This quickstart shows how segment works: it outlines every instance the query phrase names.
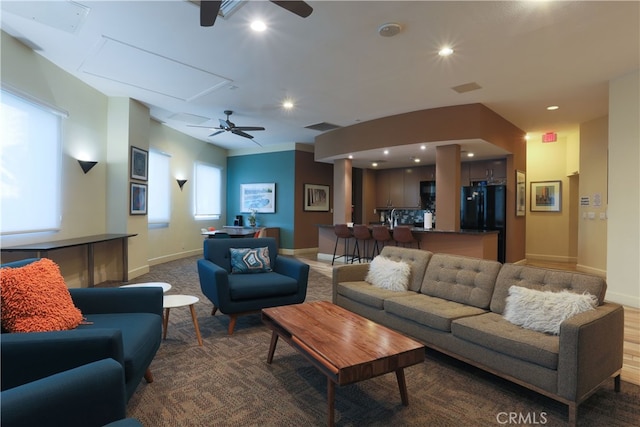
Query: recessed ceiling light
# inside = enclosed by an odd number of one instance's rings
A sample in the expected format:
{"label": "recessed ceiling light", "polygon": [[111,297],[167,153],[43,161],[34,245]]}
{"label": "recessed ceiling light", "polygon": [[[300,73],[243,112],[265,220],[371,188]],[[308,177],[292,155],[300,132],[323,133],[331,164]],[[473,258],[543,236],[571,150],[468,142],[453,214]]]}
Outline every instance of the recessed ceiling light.
{"label": "recessed ceiling light", "polygon": [[420,148],[422,150],[426,150],[426,145],[421,145]]}
{"label": "recessed ceiling light", "polygon": [[389,150],[386,149],[382,152],[386,155],[390,154],[389,153]]}
{"label": "recessed ceiling light", "polygon": [[350,159],[353,159],[353,155],[348,155],[349,160]]}
{"label": "recessed ceiling light", "polygon": [[450,55],[453,54],[454,50],[450,47],[448,46],[444,46],[446,47],[441,48],[438,53],[441,56],[445,57]]}
{"label": "recessed ceiling light", "polygon": [[378,165],[378,163],[376,162],[372,162],[372,167],[377,167]]}
{"label": "recessed ceiling light", "polygon": [[258,20],[251,22],[250,26],[252,30],[258,32],[262,32],[266,30],[266,24],[262,21]]}
{"label": "recessed ceiling light", "polygon": [[474,153],[472,152],[468,152],[467,155],[467,157],[474,157]]}
{"label": "recessed ceiling light", "polygon": [[559,109],[560,108],[556,105],[551,105],[546,108],[547,110],[552,111]]}
{"label": "recessed ceiling light", "polygon": [[294,104],[292,100],[285,100],[282,104],[283,108],[289,110],[293,108],[294,106]]}
{"label": "recessed ceiling light", "polygon": [[416,163],[420,163],[420,159],[418,158],[414,158],[414,162]]}

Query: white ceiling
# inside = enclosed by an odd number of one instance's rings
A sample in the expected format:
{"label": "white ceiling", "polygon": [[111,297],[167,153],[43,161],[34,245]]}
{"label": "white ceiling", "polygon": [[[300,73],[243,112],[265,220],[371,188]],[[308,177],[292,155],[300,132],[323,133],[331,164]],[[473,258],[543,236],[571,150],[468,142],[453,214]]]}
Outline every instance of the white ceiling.
{"label": "white ceiling", "polygon": [[[213,130],[186,126],[190,124],[218,126],[224,110],[234,110],[231,120],[239,126],[264,126],[266,131],[250,132],[264,148],[285,143],[312,143],[319,132],[304,127],[324,122],[342,126],[415,110],[481,102],[538,140],[545,131],[557,131],[560,137],[576,132],[580,123],[608,114],[608,81],[639,68],[640,42],[640,10],[638,1],[507,1],[496,2],[370,1],[308,1],[314,12],[305,20],[267,1],[248,1],[228,18],[219,18],[212,28],[199,27],[199,6],[187,1],[145,1],[13,2],[1,0],[2,30],[36,49],[38,53],[106,95],[130,97],[150,106],[152,117],[181,132],[231,150],[257,147],[248,139],[226,133],[208,139]],[[380,37],[376,29],[387,22],[399,23],[403,30],[394,37]],[[263,34],[250,31],[247,24],[258,16],[269,25]],[[458,94],[452,87],[475,82],[482,89]],[[437,50],[448,43],[456,52],[448,58],[438,57]],[[296,106],[291,112],[280,108],[284,99],[292,99]],[[407,161],[408,146],[397,160]],[[559,105],[558,111],[548,112],[547,105]],[[468,141],[481,151],[480,143]]]}

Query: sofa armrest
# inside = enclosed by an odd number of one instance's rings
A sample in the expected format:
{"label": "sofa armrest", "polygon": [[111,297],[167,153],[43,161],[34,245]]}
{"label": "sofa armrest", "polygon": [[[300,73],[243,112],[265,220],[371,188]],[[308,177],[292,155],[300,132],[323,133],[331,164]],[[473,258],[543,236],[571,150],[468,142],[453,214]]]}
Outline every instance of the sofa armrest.
{"label": "sofa armrest", "polygon": [[226,269],[206,259],[198,259],[197,264],[198,272],[201,290],[206,297],[213,302],[215,306],[219,308],[228,306],[230,299],[229,280],[229,274]]}
{"label": "sofa armrest", "polygon": [[337,266],[333,268],[332,283],[332,302],[336,304],[337,294],[337,284],[344,282],[349,282],[364,281],[369,269],[369,263],[363,264],[354,264]]}
{"label": "sofa armrest", "polygon": [[107,358],[113,359],[120,363],[124,370],[124,358],[122,332],[116,329],[77,330],[30,333],[6,333],[1,335],[0,350],[0,358],[2,362],[0,366],[0,389],[4,390],[14,387],[95,361]]}
{"label": "sofa armrest", "polygon": [[150,313],[162,316],[163,298],[163,293],[161,287],[150,287],[148,288],[75,288],[69,289],[74,304],[85,314],[129,313]]}
{"label": "sofa armrest", "polygon": [[274,272],[293,278],[298,282],[299,287],[298,292],[306,295],[309,271],[310,269],[309,265],[297,259],[288,257],[278,256],[273,267],[272,266]]}
{"label": "sofa armrest", "polygon": [[126,417],[126,403],[123,367],[112,359],[104,359],[36,380],[2,392],[0,403],[1,424],[8,427],[21,426],[51,426],[82,427],[101,426]]}
{"label": "sofa armrest", "polygon": [[595,387],[616,373],[622,368],[624,334],[624,312],[622,306],[614,303],[605,303],[595,309],[579,314],[568,319],[561,324],[559,340],[558,383],[558,395],[574,401],[579,401]]}

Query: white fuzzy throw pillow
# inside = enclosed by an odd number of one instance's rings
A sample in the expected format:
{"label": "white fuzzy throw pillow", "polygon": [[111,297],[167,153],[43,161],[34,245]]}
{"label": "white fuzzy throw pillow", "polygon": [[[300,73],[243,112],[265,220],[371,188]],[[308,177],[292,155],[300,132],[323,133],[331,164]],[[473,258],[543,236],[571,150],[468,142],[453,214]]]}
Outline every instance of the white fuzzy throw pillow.
{"label": "white fuzzy throw pillow", "polygon": [[377,256],[371,261],[368,273],[365,280],[373,285],[373,286],[394,291],[406,291],[408,288],[410,273],[411,272],[409,264],[399,261],[395,261],[381,256]]}
{"label": "white fuzzy throw pillow", "polygon": [[594,309],[598,302],[595,296],[587,293],[579,294],[564,290],[560,292],[541,291],[512,285],[509,289],[509,295],[506,299],[506,304],[503,317],[510,322],[516,325],[533,330],[556,335],[560,333],[560,326],[563,321],[577,314]]}

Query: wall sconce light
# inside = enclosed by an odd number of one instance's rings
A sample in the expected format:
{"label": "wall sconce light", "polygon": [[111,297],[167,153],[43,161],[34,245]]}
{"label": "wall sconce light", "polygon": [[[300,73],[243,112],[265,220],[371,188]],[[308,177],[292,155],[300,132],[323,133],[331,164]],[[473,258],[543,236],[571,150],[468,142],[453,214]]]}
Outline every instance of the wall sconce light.
{"label": "wall sconce light", "polygon": [[88,161],[78,160],[78,162],[80,166],[85,174],[89,172],[98,162],[96,161]]}
{"label": "wall sconce light", "polygon": [[178,179],[176,180],[181,190],[182,191],[184,184],[188,181],[185,179]]}

